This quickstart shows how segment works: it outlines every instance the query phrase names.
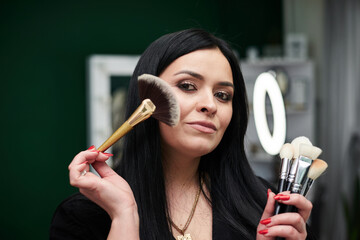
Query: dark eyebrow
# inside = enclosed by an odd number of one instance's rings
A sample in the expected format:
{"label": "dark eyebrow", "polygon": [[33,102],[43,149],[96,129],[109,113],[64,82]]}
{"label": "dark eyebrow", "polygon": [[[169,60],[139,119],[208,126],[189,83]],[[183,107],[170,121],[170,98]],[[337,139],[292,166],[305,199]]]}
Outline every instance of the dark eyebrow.
{"label": "dark eyebrow", "polygon": [[228,86],[234,88],[234,85],[230,82],[220,82],[219,85],[222,86]]}
{"label": "dark eyebrow", "polygon": [[175,75],[183,74],[187,74],[192,76],[201,80],[205,79],[204,78],[202,75],[192,71],[187,70],[183,70],[181,71],[180,71],[174,74]]}
{"label": "dark eyebrow", "polygon": [[[192,76],[200,80],[204,80],[204,78],[201,74],[188,70],[183,70],[181,71],[180,71],[174,74],[175,76],[178,75],[183,74],[187,74]],[[234,88],[234,87],[233,83],[225,81],[218,83],[218,85],[223,86],[228,86]]]}

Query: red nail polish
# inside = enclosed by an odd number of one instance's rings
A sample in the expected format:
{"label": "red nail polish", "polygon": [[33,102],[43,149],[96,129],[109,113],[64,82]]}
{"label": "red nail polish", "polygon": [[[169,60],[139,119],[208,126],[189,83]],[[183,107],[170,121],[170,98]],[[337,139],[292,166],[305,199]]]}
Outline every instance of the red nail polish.
{"label": "red nail polish", "polygon": [[113,156],[113,154],[109,153],[102,153],[105,155],[109,157]]}
{"label": "red nail polish", "polygon": [[266,225],[270,223],[271,223],[271,218],[266,218],[268,219],[264,219],[260,221],[261,224]]}
{"label": "red nail polish", "polygon": [[91,146],[86,150],[90,150],[95,149],[95,146],[93,145]]}
{"label": "red nail polish", "polygon": [[262,234],[263,235],[268,233],[268,229],[263,229],[265,230],[261,230],[260,229],[259,234]]}
{"label": "red nail polish", "polygon": [[270,191],[271,193],[271,189],[268,189],[267,192],[267,199],[269,196]]}
{"label": "red nail polish", "polygon": [[288,195],[277,195],[273,198],[276,200],[285,200],[283,201],[288,200],[290,199],[290,196]]}

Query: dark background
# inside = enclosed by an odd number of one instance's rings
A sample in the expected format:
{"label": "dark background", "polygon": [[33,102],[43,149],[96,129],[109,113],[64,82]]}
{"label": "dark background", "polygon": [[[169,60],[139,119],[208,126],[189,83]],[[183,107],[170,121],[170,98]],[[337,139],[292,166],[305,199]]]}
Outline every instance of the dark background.
{"label": "dark background", "polygon": [[57,205],[67,196],[77,191],[69,185],[67,167],[76,153],[88,147],[86,143],[86,63],[88,56],[95,54],[141,54],[149,44],[163,34],[191,27],[203,28],[231,42],[240,55],[244,58],[246,48],[251,45],[261,48],[268,44],[282,45],[282,5],[280,0],[266,1],[211,0],[153,1],[112,1],[108,0],[68,1],[0,1],[0,42],[1,116],[0,120],[2,153],[1,158],[1,228],[0,239],[47,239],[50,222]]}

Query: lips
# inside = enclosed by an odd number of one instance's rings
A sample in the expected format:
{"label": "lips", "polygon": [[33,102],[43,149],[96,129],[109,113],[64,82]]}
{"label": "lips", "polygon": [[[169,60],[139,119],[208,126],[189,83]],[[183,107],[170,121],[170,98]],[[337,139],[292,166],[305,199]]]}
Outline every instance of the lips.
{"label": "lips", "polygon": [[195,121],[197,122],[192,122],[188,123],[191,127],[201,132],[206,133],[212,133],[216,132],[217,128],[216,127],[213,123],[209,122],[201,121]]}

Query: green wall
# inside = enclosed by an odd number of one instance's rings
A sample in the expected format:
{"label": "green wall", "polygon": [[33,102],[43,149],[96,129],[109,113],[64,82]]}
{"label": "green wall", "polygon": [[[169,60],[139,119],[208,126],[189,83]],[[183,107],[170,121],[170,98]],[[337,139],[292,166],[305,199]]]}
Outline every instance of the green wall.
{"label": "green wall", "polygon": [[243,57],[246,46],[255,45],[260,47],[266,43],[281,43],[282,25],[281,1],[200,0],[164,1],[111,1],[105,0],[71,1],[9,1],[3,0],[0,4],[0,46],[1,116],[0,120],[2,153],[1,180],[2,185],[1,198],[1,222],[0,239],[47,239],[50,221],[55,208],[64,198],[78,190],[69,186],[67,166],[77,152],[86,148],[86,102],[85,89],[87,56],[94,54],[140,54],[153,40],[166,33],[190,27],[202,27],[232,42]]}

